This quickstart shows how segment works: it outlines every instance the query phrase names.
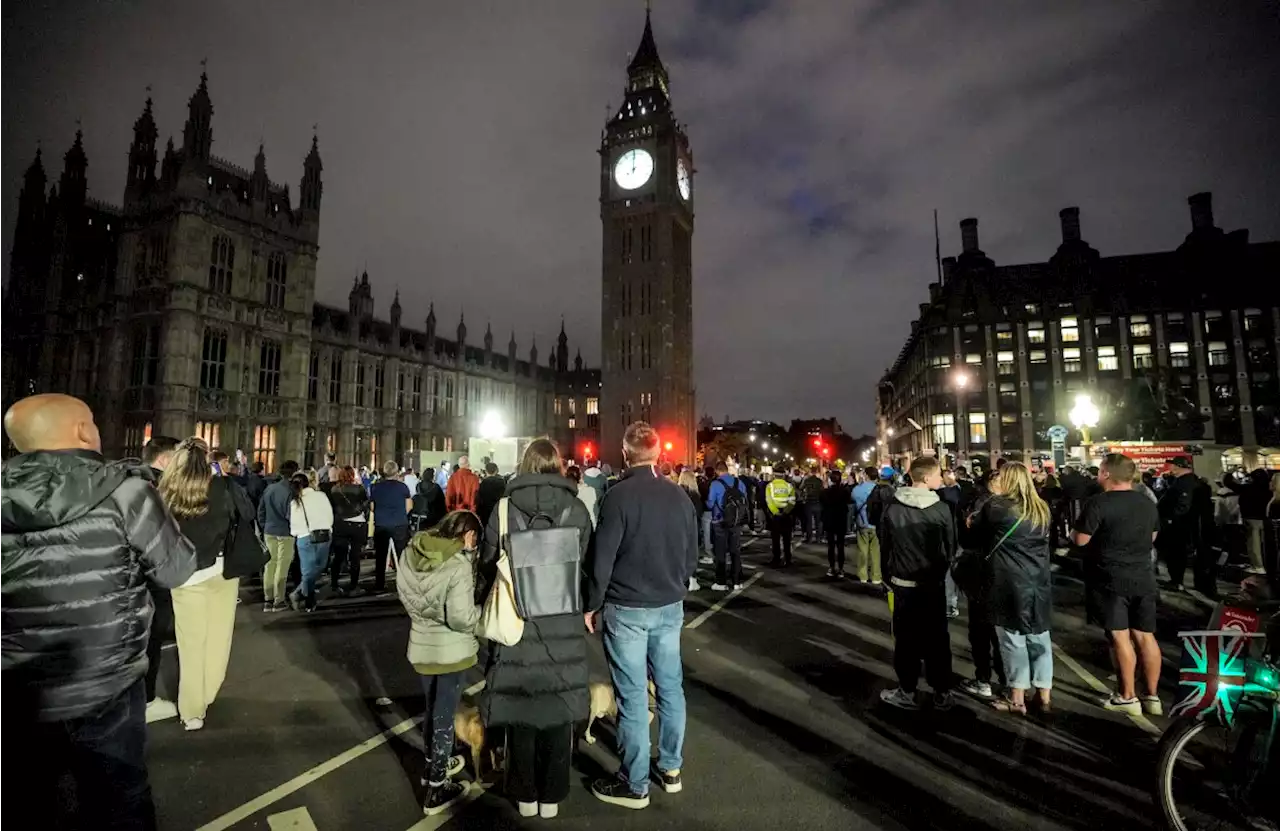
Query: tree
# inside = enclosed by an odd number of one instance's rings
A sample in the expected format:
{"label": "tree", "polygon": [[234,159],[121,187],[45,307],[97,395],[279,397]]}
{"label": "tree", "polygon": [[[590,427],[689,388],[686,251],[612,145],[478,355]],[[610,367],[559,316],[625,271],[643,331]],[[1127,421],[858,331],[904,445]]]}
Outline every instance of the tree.
{"label": "tree", "polygon": [[1115,402],[1112,421],[1117,433],[1124,432],[1130,440],[1170,441],[1175,440],[1191,441],[1203,439],[1204,427],[1208,417],[1200,413],[1196,405],[1183,394],[1180,386],[1169,370],[1160,368],[1150,370],[1135,377],[1121,398]]}
{"label": "tree", "polygon": [[703,458],[705,465],[713,465],[720,461],[728,462],[731,458],[738,461],[745,460],[747,449],[747,441],[737,434],[720,432],[700,446],[699,453]]}

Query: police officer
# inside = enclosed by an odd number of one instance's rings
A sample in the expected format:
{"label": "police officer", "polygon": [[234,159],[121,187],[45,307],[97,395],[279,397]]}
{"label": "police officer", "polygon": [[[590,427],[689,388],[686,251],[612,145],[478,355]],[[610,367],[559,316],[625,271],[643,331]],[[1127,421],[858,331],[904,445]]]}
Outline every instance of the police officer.
{"label": "police officer", "polygon": [[793,512],[796,502],[795,486],[788,480],[784,471],[775,471],[766,488],[767,521],[772,541],[772,554],[771,565],[791,565],[792,559],[791,550],[793,519]]}

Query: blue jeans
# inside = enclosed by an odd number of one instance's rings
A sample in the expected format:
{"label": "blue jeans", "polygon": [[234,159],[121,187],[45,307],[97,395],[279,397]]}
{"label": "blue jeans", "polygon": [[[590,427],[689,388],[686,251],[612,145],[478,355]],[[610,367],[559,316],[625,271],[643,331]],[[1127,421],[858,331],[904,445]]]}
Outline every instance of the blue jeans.
{"label": "blue jeans", "polygon": [[951,569],[949,568],[946,573],[944,581],[947,613],[949,616],[958,613],[959,599],[959,595],[958,588],[953,578]]}
{"label": "blue jeans", "polygon": [[713,550],[711,526],[712,521],[710,510],[703,512],[701,519],[701,524],[702,546],[705,553],[710,554]]}
{"label": "blue jeans", "polygon": [[997,625],[996,630],[1009,688],[1026,690],[1032,687],[1048,690],[1052,688],[1053,670],[1052,647],[1049,630],[1038,634],[1024,635]]}
{"label": "blue jeans", "polygon": [[328,560],[330,542],[314,543],[307,537],[298,537],[297,544],[301,573],[301,581],[298,591],[301,596],[308,598],[313,598],[315,594],[317,577],[323,572]]}
{"label": "blue jeans", "polygon": [[659,726],[659,754],[656,766],[663,771],[676,771],[682,767],[682,751],[686,725],[686,707],[680,646],[680,635],[684,620],[682,601],[661,607],[639,608],[606,604],[603,609],[604,645],[618,705],[617,737],[621,752],[620,778],[634,793],[648,794],[650,773],[650,751],[647,682],[650,675],[655,685]]}

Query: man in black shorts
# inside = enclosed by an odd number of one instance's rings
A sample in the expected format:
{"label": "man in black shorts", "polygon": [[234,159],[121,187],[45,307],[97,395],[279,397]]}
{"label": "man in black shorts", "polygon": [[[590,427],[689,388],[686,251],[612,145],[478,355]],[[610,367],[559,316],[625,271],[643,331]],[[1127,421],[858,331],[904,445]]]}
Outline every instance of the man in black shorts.
{"label": "man in black shorts", "polygon": [[[1131,489],[1136,467],[1132,460],[1120,454],[1108,454],[1097,476],[1103,492],[1086,499],[1074,526],[1074,542],[1085,549],[1090,562],[1090,620],[1101,625],[1107,633],[1119,679],[1119,691],[1104,702],[1105,708],[1132,714],[1162,715],[1162,707],[1157,692],[1162,656],[1154,636],[1158,593],[1151,547],[1160,523],[1157,508],[1145,494]],[[1146,693],[1139,699],[1134,688],[1137,657],[1141,655]]]}

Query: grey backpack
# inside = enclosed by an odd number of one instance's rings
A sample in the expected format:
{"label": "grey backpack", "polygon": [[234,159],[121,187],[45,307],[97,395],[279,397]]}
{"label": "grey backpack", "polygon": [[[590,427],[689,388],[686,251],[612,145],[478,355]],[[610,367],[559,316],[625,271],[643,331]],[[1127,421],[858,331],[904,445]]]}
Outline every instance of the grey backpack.
{"label": "grey backpack", "polygon": [[505,542],[514,585],[516,606],[520,617],[526,621],[553,616],[582,613],[581,529],[568,523],[574,506],[570,503],[557,518],[540,513],[529,516],[503,498],[496,510],[508,512],[508,538]]}

